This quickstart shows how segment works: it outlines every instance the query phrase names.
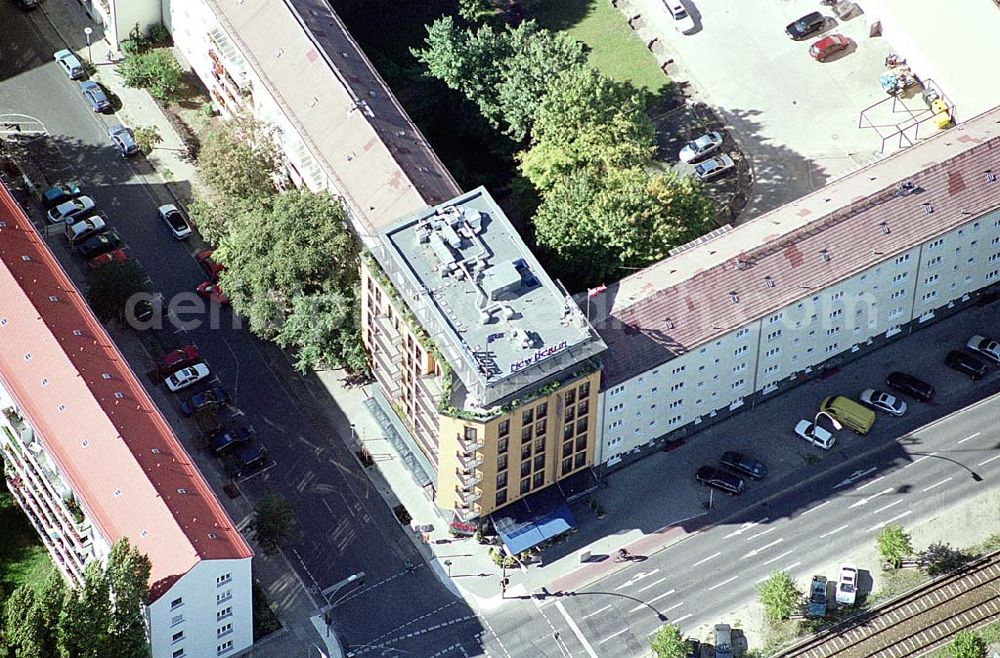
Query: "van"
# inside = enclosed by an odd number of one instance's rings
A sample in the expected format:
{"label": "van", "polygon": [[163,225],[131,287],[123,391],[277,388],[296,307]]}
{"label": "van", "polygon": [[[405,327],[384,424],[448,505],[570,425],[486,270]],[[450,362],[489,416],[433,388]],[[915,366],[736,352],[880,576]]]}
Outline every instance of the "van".
{"label": "van", "polygon": [[867,435],[875,420],[875,411],[858,403],[844,396],[829,396],[820,402],[820,411],[827,413],[833,417],[846,427],[861,435]]}
{"label": "van", "polygon": [[934,387],[926,382],[904,372],[895,371],[888,374],[886,381],[886,385],[891,389],[926,402],[930,402],[933,398],[935,393]]}
{"label": "van", "polygon": [[732,639],[732,634],[730,625],[726,624],[719,624],[714,626],[714,632],[715,658],[733,658]]}

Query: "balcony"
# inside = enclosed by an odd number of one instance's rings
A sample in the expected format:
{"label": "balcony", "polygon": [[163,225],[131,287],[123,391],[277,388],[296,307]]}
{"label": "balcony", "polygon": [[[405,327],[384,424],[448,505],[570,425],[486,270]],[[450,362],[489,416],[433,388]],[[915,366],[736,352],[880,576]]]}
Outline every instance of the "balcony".
{"label": "balcony", "polygon": [[465,491],[456,486],[455,493],[464,506],[470,506],[482,498],[482,492],[478,490],[470,491]]}
{"label": "balcony", "polygon": [[7,407],[2,410],[3,415],[14,435],[22,441],[25,445],[29,445],[33,441],[34,437],[32,428],[26,423],[14,407]]}
{"label": "balcony", "polygon": [[456,505],[453,510],[456,517],[461,521],[467,523],[476,519],[480,516],[479,507],[475,505],[467,506],[461,505]]}
{"label": "balcony", "polygon": [[473,439],[469,439],[465,436],[459,435],[458,439],[457,439],[459,447],[466,453],[471,453],[481,449],[484,447],[484,440],[480,438]]}
{"label": "balcony", "polygon": [[471,474],[467,473],[463,473],[460,469],[456,469],[456,474],[461,484],[464,489],[470,489],[482,481],[483,477],[479,471],[475,471]]}
{"label": "balcony", "polygon": [[467,454],[457,450],[456,454],[459,464],[467,473],[472,471],[479,466],[483,464],[484,459],[482,455],[477,453]]}

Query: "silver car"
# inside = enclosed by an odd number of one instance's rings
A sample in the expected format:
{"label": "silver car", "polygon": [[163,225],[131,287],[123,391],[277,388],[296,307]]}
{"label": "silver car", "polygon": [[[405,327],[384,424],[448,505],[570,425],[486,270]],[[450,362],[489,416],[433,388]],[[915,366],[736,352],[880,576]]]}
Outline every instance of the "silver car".
{"label": "silver car", "polygon": [[54,59],[57,64],[71,80],[76,80],[83,78],[86,73],[84,67],[76,56],[69,50],[60,50],[53,54]]}
{"label": "silver car", "polygon": [[859,395],[861,402],[875,409],[883,411],[895,416],[901,416],[906,412],[907,406],[905,402],[885,392],[869,388],[865,390]]}
{"label": "silver car", "polygon": [[679,153],[679,158],[682,162],[687,163],[695,162],[702,159],[712,152],[719,148],[723,142],[723,137],[718,131],[713,131],[698,137],[683,147]]}
{"label": "silver car", "polygon": [[967,342],[967,349],[983,356],[995,363],[1000,365],[1000,342],[993,339],[979,335],[973,335]]}
{"label": "silver car", "polygon": [[731,157],[725,153],[705,161],[695,166],[694,173],[697,178],[703,181],[714,178],[734,168],[735,164]]}
{"label": "silver car", "polygon": [[122,157],[129,157],[133,155],[138,154],[140,150],[134,139],[134,135],[128,127],[120,125],[116,125],[108,128],[108,132],[112,142],[119,151]]}
{"label": "silver car", "polygon": [[94,210],[96,204],[92,198],[88,196],[82,196],[60,204],[51,210],[47,214],[48,221],[53,224],[58,224],[79,216],[89,211]]}

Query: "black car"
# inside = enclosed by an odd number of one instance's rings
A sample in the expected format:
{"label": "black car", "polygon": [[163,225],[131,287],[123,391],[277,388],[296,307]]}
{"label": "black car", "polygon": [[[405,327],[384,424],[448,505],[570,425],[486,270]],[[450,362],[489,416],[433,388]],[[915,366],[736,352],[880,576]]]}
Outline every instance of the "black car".
{"label": "black car", "polygon": [[686,658],[701,658],[701,643],[697,639],[687,638],[685,642],[687,646]]}
{"label": "black car", "polygon": [[38,7],[38,0],[15,0],[18,7],[25,10],[30,10],[34,9]]}
{"label": "black car", "polygon": [[811,12],[785,27],[786,34],[794,40],[800,40],[806,38],[815,33],[822,31],[826,24],[826,18],[819,12]]}
{"label": "black car", "polygon": [[78,254],[82,257],[87,260],[119,248],[122,244],[122,240],[116,230],[110,228],[110,230],[92,237],[80,244],[76,247]]}
{"label": "black car", "polygon": [[945,361],[946,365],[968,376],[974,381],[981,379],[987,374],[988,370],[986,363],[980,359],[963,351],[953,350],[946,355]]}
{"label": "black car", "polygon": [[736,473],[747,476],[756,480],[761,480],[765,478],[767,474],[767,467],[761,462],[736,451],[726,451],[720,459],[720,464],[724,467]]}
{"label": "black car", "polygon": [[744,480],[741,478],[722,469],[710,466],[702,466],[696,473],[696,480],[700,483],[706,486],[712,487],[733,495],[740,494],[744,487]]}
{"label": "black car", "polygon": [[886,379],[886,385],[891,389],[909,396],[926,402],[930,402],[934,396],[935,390],[933,386],[914,376],[898,371],[890,372]]}
{"label": "black car", "polygon": [[242,451],[238,456],[239,464],[239,469],[236,474],[237,479],[250,475],[257,469],[263,467],[267,461],[267,453],[266,449],[260,446],[255,446]]}
{"label": "black car", "polygon": [[224,404],[228,401],[228,397],[225,391],[222,387],[217,386],[207,390],[196,393],[181,403],[181,411],[185,417],[189,417],[200,411],[215,409]]}
{"label": "black car", "polygon": [[[214,454],[219,455],[239,446],[244,446],[248,444],[252,437],[252,433],[247,427],[237,427],[221,433],[212,440],[211,447]],[[261,464],[263,459],[262,455]]]}

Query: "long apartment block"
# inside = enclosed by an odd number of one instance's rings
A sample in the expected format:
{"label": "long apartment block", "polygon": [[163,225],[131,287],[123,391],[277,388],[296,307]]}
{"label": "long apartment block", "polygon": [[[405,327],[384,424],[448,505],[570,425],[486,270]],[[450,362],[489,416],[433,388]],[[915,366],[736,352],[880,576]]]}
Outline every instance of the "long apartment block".
{"label": "long apartment block", "polygon": [[238,654],[252,645],[251,550],[125,360],[8,190],[0,186],[0,397],[0,448],[5,466],[6,485],[34,527],[59,570],[72,585],[80,584],[88,561],[105,560],[114,542],[123,537],[151,560],[150,596],[147,605],[148,633],[153,658],[216,658]]}

